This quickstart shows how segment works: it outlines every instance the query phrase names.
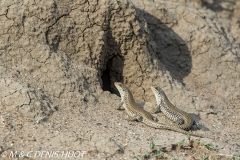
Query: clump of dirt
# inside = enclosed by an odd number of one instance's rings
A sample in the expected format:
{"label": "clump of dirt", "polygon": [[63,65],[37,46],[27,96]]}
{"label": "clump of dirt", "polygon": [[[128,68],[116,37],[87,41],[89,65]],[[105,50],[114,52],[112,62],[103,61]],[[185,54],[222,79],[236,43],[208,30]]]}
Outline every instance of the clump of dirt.
{"label": "clump of dirt", "polygon": [[[221,154],[226,155],[239,156],[240,130],[240,118],[238,114],[240,110],[240,94],[238,90],[240,86],[240,76],[239,33],[238,14],[239,2],[234,2],[198,0],[193,1],[161,0],[114,0],[110,1],[100,0],[83,1],[79,0],[69,2],[60,0],[38,1],[9,1],[0,1],[0,125],[0,156],[7,158],[55,158],[49,155],[61,158],[69,157],[73,151],[75,158],[96,159],[130,159],[139,151],[145,151],[149,149],[149,143],[153,141],[162,146],[172,146],[164,154],[174,157],[202,153],[213,157]],[[124,113],[116,109],[120,102],[119,94],[113,84],[116,81],[124,83],[132,92],[135,100],[145,109],[150,111],[156,106],[154,96],[150,89],[150,85],[158,85],[164,90],[171,102],[179,108],[190,114],[198,126],[193,132],[208,135],[198,143],[194,140],[181,146],[175,145],[186,137],[179,133],[151,128],[141,123],[124,120]],[[217,147],[213,150],[209,150],[209,146],[202,144],[202,140]],[[149,156],[154,156],[158,151],[152,150]],[[161,120],[161,113],[156,115]]]}

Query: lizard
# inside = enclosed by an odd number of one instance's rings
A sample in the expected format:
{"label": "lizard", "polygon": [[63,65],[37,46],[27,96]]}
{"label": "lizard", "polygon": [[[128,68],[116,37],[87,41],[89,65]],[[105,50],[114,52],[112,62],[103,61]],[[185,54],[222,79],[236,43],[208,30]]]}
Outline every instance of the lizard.
{"label": "lizard", "polygon": [[121,98],[121,103],[119,108],[121,109],[125,109],[125,110],[129,117],[128,120],[135,121],[135,120],[143,123],[151,127],[158,129],[163,129],[175,131],[184,134],[188,135],[187,134],[198,137],[202,137],[204,136],[188,132],[182,129],[175,125],[166,125],[162,123],[157,122],[157,118],[153,116],[148,112],[142,108],[138,107],[136,103],[131,92],[123,83],[119,82],[115,82],[114,84],[118,90],[120,94]]}
{"label": "lizard", "polygon": [[178,124],[179,128],[186,130],[189,130],[192,126],[194,122],[190,115],[187,113],[181,110],[176,107],[171,103],[163,90],[159,87],[155,86],[152,86],[150,87],[154,94],[157,102],[157,108],[154,112],[154,113],[163,112],[168,118],[172,120]]}

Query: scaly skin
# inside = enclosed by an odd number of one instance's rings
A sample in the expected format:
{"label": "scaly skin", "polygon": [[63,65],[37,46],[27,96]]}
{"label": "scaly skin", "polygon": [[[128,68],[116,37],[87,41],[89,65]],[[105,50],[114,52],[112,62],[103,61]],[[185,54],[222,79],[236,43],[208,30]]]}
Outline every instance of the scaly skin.
{"label": "scaly skin", "polygon": [[155,112],[155,113],[161,111],[170,119],[177,123],[178,124],[177,126],[182,129],[188,130],[192,127],[193,123],[193,121],[189,114],[179,109],[172,104],[167,97],[163,90],[159,87],[155,86],[151,86],[151,90],[152,90],[155,96],[157,103],[157,108]]}
{"label": "scaly skin", "polygon": [[121,100],[123,107],[131,118],[131,120],[137,120],[151,127],[159,129],[165,129],[174,131],[179,132],[183,134],[187,134],[198,137],[203,137],[202,135],[194,134],[181,129],[177,126],[173,125],[164,125],[166,124],[156,122],[156,118],[154,117],[148,112],[141,108],[137,106],[135,102],[132,94],[128,88],[126,86],[119,82],[115,82],[114,84],[118,90],[121,96]]}

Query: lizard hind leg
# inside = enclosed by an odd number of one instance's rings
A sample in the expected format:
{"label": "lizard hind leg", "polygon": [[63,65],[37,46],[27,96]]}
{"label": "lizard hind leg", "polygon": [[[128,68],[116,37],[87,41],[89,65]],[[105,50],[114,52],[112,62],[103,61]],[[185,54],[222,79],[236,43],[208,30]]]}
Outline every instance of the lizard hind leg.
{"label": "lizard hind leg", "polygon": [[143,121],[143,117],[139,115],[133,117],[135,118],[135,119],[140,122]]}
{"label": "lizard hind leg", "polygon": [[125,114],[125,119],[129,121],[140,121],[140,123],[143,119],[143,117],[139,115],[131,116],[130,116],[127,114]]}
{"label": "lizard hind leg", "polygon": [[177,119],[175,122],[180,125],[183,124],[184,124],[184,120],[182,119]]}

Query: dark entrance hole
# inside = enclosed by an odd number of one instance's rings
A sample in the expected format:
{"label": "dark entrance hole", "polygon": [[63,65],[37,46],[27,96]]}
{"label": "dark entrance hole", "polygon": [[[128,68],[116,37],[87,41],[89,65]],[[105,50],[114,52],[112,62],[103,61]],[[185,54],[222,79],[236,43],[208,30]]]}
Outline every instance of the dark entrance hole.
{"label": "dark entrance hole", "polygon": [[120,95],[119,94],[117,90],[114,85],[114,82],[122,82],[123,80],[122,71],[123,73],[123,66],[124,62],[122,57],[118,56],[114,56],[110,59],[109,59],[106,65],[106,68],[102,73],[101,79],[102,83],[102,87],[103,91],[108,91],[114,94]]}
{"label": "dark entrance hole", "polygon": [[103,72],[101,77],[102,81],[102,87],[103,91],[108,91],[112,92],[111,89],[111,83],[110,76],[110,72],[108,68],[106,68]]}

